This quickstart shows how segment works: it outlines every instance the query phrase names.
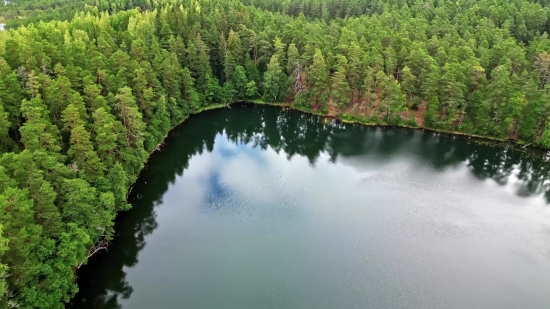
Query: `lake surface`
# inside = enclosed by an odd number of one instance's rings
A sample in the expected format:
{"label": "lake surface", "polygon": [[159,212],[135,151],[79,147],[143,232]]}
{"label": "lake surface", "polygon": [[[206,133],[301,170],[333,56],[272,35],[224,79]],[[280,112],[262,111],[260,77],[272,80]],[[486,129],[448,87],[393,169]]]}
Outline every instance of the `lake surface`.
{"label": "lake surface", "polygon": [[229,309],[438,308],[550,308],[550,212],[547,176],[550,170],[548,162],[500,147],[482,146],[464,138],[441,136],[428,132],[338,124],[321,118],[278,108],[246,105],[206,112],[191,118],[171,133],[164,148],[153,156],[131,192],[132,210],[119,216],[116,226],[117,233],[108,253],[102,254],[80,272],[80,292],[73,301],[72,308],[166,309],[171,308],[208,309],[225,308]]}

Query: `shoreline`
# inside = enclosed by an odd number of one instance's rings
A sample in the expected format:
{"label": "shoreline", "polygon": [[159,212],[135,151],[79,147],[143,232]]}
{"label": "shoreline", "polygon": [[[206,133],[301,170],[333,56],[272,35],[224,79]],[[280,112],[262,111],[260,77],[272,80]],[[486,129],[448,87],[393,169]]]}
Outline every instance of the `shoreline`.
{"label": "shoreline", "polygon": [[319,113],[299,108],[286,103],[278,102],[270,103],[257,99],[255,100],[246,100],[234,102],[230,104],[241,103],[250,104],[265,105],[288,108],[294,110],[304,113],[321,117],[330,118],[343,123],[363,125],[365,126],[376,127],[402,128],[416,130],[420,130],[444,134],[452,136],[459,136],[480,141],[488,141],[502,143],[502,147],[506,144],[511,144],[522,147],[543,151],[549,151],[532,143],[526,144],[522,141],[475,134],[466,133],[464,132],[424,127],[416,126],[411,126],[404,124],[399,125],[365,122],[354,120],[343,119],[337,115],[336,116]]}
{"label": "shoreline", "polygon": [[[149,160],[151,156],[159,150],[170,133],[184,123],[189,117],[197,115],[207,111],[225,108],[237,104],[264,105],[282,108],[286,108],[310,115],[329,118],[342,123],[350,124],[354,124],[372,127],[378,127],[399,128],[413,130],[420,130],[434,133],[443,134],[447,136],[457,136],[470,139],[476,142],[487,145],[502,147],[506,147],[510,145],[514,145],[516,150],[528,150],[546,152],[550,150],[541,147],[533,143],[526,143],[522,141],[468,133],[457,131],[447,130],[416,126],[410,126],[405,124],[399,125],[364,122],[355,120],[343,119],[337,115],[327,115],[313,111],[302,109],[283,102],[266,102],[261,99],[252,99],[250,100],[240,100],[225,104],[215,104],[202,108],[195,112],[188,115],[178,124],[170,129],[165,135],[162,142],[158,144],[156,148],[151,151],[144,162],[145,165]],[[127,190],[131,190],[140,175],[135,180]]]}
{"label": "shoreline", "polygon": [[[264,105],[282,108],[286,108],[310,115],[328,118],[343,123],[350,124],[354,124],[372,127],[379,126],[400,129],[428,131],[429,132],[443,134],[447,136],[457,136],[470,139],[475,142],[481,144],[494,147],[505,147],[511,145],[517,146],[514,150],[541,151],[549,151],[545,149],[516,141],[465,133],[463,132],[434,129],[422,127],[416,127],[404,125],[396,125],[369,123],[353,120],[342,119],[338,116],[326,115],[312,111],[304,110],[282,102],[265,102],[261,100],[241,100],[226,104],[215,104],[202,108],[195,112],[188,115],[178,124],[170,129],[165,135],[163,139],[148,155],[144,162],[144,166],[132,184],[127,188],[126,197],[128,201],[133,188],[139,180],[143,172],[147,170],[146,166],[151,158],[159,151],[160,151],[171,133],[185,123],[190,117],[195,116],[207,111],[225,108],[235,104],[252,105]],[[86,260],[85,266],[97,256],[93,255]],[[117,213],[113,220],[120,216],[124,211]],[[78,269],[75,269],[76,280],[78,281]],[[67,306],[70,302],[64,304]]]}

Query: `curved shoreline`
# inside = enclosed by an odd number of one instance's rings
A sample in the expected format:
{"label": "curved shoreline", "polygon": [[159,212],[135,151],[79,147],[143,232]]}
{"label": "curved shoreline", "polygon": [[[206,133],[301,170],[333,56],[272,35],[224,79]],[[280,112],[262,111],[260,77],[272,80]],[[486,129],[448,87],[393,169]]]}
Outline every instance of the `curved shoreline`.
{"label": "curved shoreline", "polygon": [[[206,111],[225,108],[237,104],[264,105],[291,109],[306,114],[332,119],[342,123],[362,125],[372,127],[377,127],[400,128],[412,130],[419,130],[442,134],[449,136],[457,136],[470,139],[476,142],[492,146],[505,147],[513,145],[515,150],[523,150],[539,152],[547,152],[549,150],[532,143],[526,144],[522,141],[501,138],[448,130],[415,126],[385,124],[364,122],[360,121],[343,119],[337,115],[333,116],[302,109],[283,102],[266,102],[260,99],[254,99],[250,100],[241,100],[226,104],[215,104],[202,108],[196,112],[192,113],[186,117],[177,125],[171,128],[166,134],[163,140],[148,156],[144,163],[147,163],[152,154],[158,151],[164,143],[164,141],[172,131],[184,123],[191,116],[198,115]],[[130,190],[134,184],[127,189]]]}
{"label": "curved shoreline", "polygon": [[[396,128],[402,128],[420,130],[425,130],[430,132],[441,133],[454,136],[459,136],[477,139],[478,140],[484,140],[497,142],[505,144],[506,143],[511,143],[520,146],[534,145],[532,144],[525,144],[524,142],[515,140],[481,135],[462,132],[416,126],[409,126],[405,124],[401,125],[386,124],[365,122],[360,121],[343,119],[337,115],[335,116],[318,113],[307,110],[301,109],[297,107],[283,103],[274,103],[264,102],[260,100],[251,100],[249,101],[238,101],[233,103],[241,103],[265,105],[289,108],[304,113],[317,116],[334,119],[343,123],[358,124],[368,126],[374,126]],[[545,150],[545,149],[535,146],[528,146],[534,149]]]}
{"label": "curved shoreline", "polygon": [[[327,118],[343,123],[350,124],[354,124],[373,127],[377,126],[382,127],[413,130],[419,130],[443,134],[450,137],[457,136],[470,139],[477,143],[495,147],[505,147],[511,145],[519,146],[514,150],[524,150],[528,153],[532,153],[532,151],[549,151],[538,147],[526,145],[520,142],[515,141],[477,135],[467,134],[462,132],[450,131],[419,127],[415,127],[404,125],[395,125],[368,123],[357,121],[342,119],[337,116],[331,116],[300,109],[284,103],[274,103],[264,102],[260,100],[254,100],[246,101],[236,101],[229,104],[216,104],[205,107],[196,112],[192,113],[186,117],[177,125],[173,127],[166,133],[162,142],[157,145],[157,147],[150,152],[144,162],[144,166],[135,180],[127,189],[126,193],[127,201],[133,188],[140,181],[139,179],[144,171],[148,169],[146,167],[151,157],[161,150],[166,140],[172,132],[185,123],[188,118],[195,116],[207,111],[226,108],[236,104],[251,105],[266,105],[281,108],[286,108],[300,112],[305,114]],[[85,264],[96,258],[96,256],[90,256]],[[118,212],[112,220],[115,220],[122,212]],[[78,269],[76,269],[74,274],[78,273]],[[70,302],[65,304],[67,306]]]}
{"label": "curved shoreline", "polygon": [[[306,114],[325,118],[329,118],[342,123],[350,124],[354,124],[372,127],[383,127],[413,130],[419,130],[442,134],[449,136],[457,136],[470,139],[477,143],[484,144],[490,146],[505,147],[511,145],[522,147],[513,149],[517,150],[521,150],[528,153],[543,151],[547,153],[547,149],[542,148],[528,144],[526,145],[520,141],[508,140],[500,138],[470,134],[462,132],[436,129],[421,127],[415,127],[404,125],[397,125],[370,123],[358,121],[343,119],[337,116],[327,115],[307,110],[301,109],[291,105],[282,102],[278,103],[265,102],[257,99],[255,100],[243,100],[237,101],[227,104],[216,104],[208,106],[188,115],[178,124],[170,129],[165,135],[163,139],[148,155],[144,162],[144,166],[132,184],[126,190],[127,201],[134,186],[138,181],[146,167],[147,164],[152,156],[161,150],[167,138],[175,129],[184,124],[189,117],[198,115],[206,111],[226,108],[236,104],[260,105],[264,105],[282,108],[286,108]],[[95,257],[91,256],[86,262],[86,264]],[[115,220],[116,216],[112,219]]]}

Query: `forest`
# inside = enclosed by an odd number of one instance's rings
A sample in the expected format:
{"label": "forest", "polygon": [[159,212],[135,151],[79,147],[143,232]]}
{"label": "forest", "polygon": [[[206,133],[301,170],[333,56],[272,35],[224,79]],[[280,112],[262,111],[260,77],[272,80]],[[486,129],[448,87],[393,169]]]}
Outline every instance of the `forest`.
{"label": "forest", "polygon": [[113,220],[118,212],[130,209],[126,196],[150,154],[159,148],[170,129],[184,121],[188,115],[240,101],[286,105],[299,110],[367,124],[419,127],[516,141],[546,149],[550,148],[550,38],[550,12],[547,1],[506,0],[400,0],[168,0],[68,1],[64,0],[0,1],[0,21],[8,29],[0,32],[0,306],[8,308],[62,308],[78,290],[75,279],[79,267],[114,238]]}

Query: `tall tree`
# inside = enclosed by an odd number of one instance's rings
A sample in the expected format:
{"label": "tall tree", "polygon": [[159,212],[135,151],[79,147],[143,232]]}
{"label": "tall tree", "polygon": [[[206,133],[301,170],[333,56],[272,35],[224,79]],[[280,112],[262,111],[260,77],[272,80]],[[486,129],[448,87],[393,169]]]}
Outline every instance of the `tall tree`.
{"label": "tall tree", "polygon": [[272,56],[266,71],[264,74],[264,80],[263,84],[264,92],[264,100],[271,102],[277,102],[280,100],[284,99],[286,77],[281,68],[277,56]]}
{"label": "tall tree", "polygon": [[26,120],[25,124],[20,129],[22,141],[26,149],[33,151],[44,149],[53,154],[58,154],[61,150],[58,129],[50,122],[42,100],[39,96],[37,96],[29,100],[23,100],[21,107],[21,110]]}
{"label": "tall tree", "polygon": [[248,82],[246,75],[245,69],[241,66],[237,66],[233,75],[232,82],[234,86],[234,88],[236,92],[236,98],[239,99],[244,99],[247,95],[246,87]]}
{"label": "tall tree", "polygon": [[[6,295],[7,293],[7,287],[5,279],[5,274],[7,269],[7,265],[3,264],[0,263],[0,295]],[[0,256],[4,256],[2,255],[7,251],[9,242],[8,239],[3,237],[3,227],[1,223],[0,225]],[[0,304],[1,304],[8,305],[4,303],[3,304],[3,300],[4,296],[3,296],[1,297],[0,298]]]}
{"label": "tall tree", "polygon": [[331,89],[332,99],[335,104],[341,109],[345,108],[347,104],[349,104],[351,99],[350,94],[350,87],[348,83],[347,78],[348,63],[346,57],[342,55],[338,55],[337,63],[334,69],[335,72],[332,77],[332,85]]}
{"label": "tall tree", "polygon": [[325,105],[329,98],[329,79],[328,70],[322,53],[320,49],[316,49],[313,59],[313,62],[309,68],[307,74],[308,74],[309,96],[315,104],[314,109],[319,109],[323,110],[325,107]]}
{"label": "tall tree", "polygon": [[93,147],[89,133],[82,125],[78,125],[72,129],[71,132],[70,143],[71,141],[70,147],[67,153],[70,159],[77,164],[79,171],[84,172],[84,178],[93,183],[97,177],[102,176],[105,169]]}

